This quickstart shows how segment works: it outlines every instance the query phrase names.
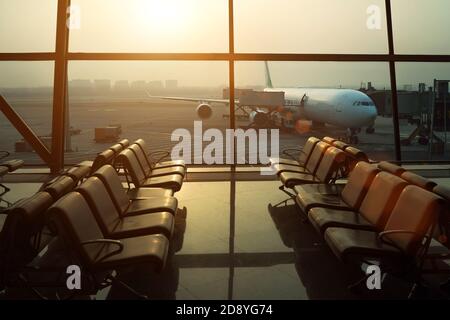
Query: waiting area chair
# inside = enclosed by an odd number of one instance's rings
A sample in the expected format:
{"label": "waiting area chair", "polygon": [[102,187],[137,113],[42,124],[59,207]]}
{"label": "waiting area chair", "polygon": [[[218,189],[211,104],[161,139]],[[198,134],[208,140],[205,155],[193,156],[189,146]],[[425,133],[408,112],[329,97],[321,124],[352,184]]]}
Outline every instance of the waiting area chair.
{"label": "waiting area chair", "polygon": [[168,160],[162,161],[169,156],[170,156],[170,152],[163,150],[156,150],[152,152],[147,152],[147,146],[146,142],[142,139],[137,139],[134,143],[140,147],[146,158],[148,167],[153,170],[155,169],[159,169],[173,167],[182,167],[186,170],[186,163],[182,160]]}
{"label": "waiting area chair", "polygon": [[179,174],[171,174],[160,176],[155,177],[147,176],[144,171],[143,171],[138,159],[132,150],[126,149],[120,153],[115,162],[116,168],[120,168],[124,169],[127,180],[130,186],[130,182],[137,188],[147,187],[156,188],[162,188],[172,190],[173,192],[177,192],[181,189],[183,182],[183,176]]}
{"label": "waiting area chair", "polygon": [[[310,137],[305,143],[302,149],[292,148],[286,149],[281,152],[289,158],[270,158],[270,163],[273,167],[276,165],[290,165],[300,167],[305,167],[306,164],[316,144],[322,140],[315,137]],[[299,154],[296,158],[292,153],[293,151]]]}
{"label": "waiting area chair", "polygon": [[[83,196],[77,192],[71,192],[53,205],[48,211],[49,219],[55,226],[70,252],[74,256],[81,267],[87,278],[96,279],[94,288],[94,292],[101,288],[117,283],[134,293],[139,297],[146,298],[118,279],[118,275],[126,268],[144,265],[150,270],[160,271],[164,268],[169,250],[169,241],[163,234],[148,234],[139,236],[115,239],[105,237],[95,218],[91,207]],[[118,272],[115,276],[113,271]]]}
{"label": "waiting area chair", "polygon": [[[14,159],[10,160],[4,161],[0,163],[0,181],[4,176],[17,170],[23,166],[24,165],[24,161],[19,159]],[[9,201],[4,199],[3,197],[10,191],[12,191],[7,186],[1,183],[0,184],[0,188],[2,189],[0,192],[0,204],[5,203],[7,208],[13,204]],[[8,151],[0,151],[1,155],[0,154],[0,159],[4,159],[11,155]],[[2,210],[5,208],[1,208]]]}
{"label": "waiting area chair", "polygon": [[155,212],[144,214],[129,216],[124,216],[116,207],[107,189],[101,180],[96,177],[90,177],[80,186],[76,189],[87,201],[105,237],[117,239],[145,235],[159,233],[165,234],[170,239],[172,235],[174,227],[174,220],[173,215],[169,212]]}
{"label": "waiting area chair", "polygon": [[121,216],[129,216],[162,211],[170,212],[173,216],[176,214],[178,203],[177,199],[171,195],[166,195],[166,190],[162,189],[144,188],[139,188],[135,193],[140,195],[139,198],[131,198],[122,185],[119,175],[113,167],[109,165],[105,165],[96,171],[93,176],[98,177],[103,183],[107,189],[116,208],[120,213]]}
{"label": "waiting area chair", "polygon": [[279,188],[283,190],[286,188],[293,188],[295,185],[306,184],[329,183],[338,178],[339,171],[345,162],[346,155],[343,151],[328,145],[323,142],[319,142],[316,147],[316,148],[311,157],[315,163],[318,158],[317,164],[311,165],[306,173],[290,172],[286,171],[280,173],[280,179],[283,185]]}

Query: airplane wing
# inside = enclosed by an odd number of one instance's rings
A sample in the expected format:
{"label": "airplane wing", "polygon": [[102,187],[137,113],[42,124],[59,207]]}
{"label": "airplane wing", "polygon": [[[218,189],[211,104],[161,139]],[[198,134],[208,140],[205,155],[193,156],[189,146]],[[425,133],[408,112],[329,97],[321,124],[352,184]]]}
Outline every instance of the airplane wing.
{"label": "airplane wing", "polygon": [[[199,102],[212,103],[216,103],[229,104],[229,99],[219,99],[201,98],[181,97],[158,96],[151,95],[147,90],[146,92],[147,96],[152,99],[160,99],[167,100],[184,101]],[[235,104],[239,104],[239,100],[235,100]]]}

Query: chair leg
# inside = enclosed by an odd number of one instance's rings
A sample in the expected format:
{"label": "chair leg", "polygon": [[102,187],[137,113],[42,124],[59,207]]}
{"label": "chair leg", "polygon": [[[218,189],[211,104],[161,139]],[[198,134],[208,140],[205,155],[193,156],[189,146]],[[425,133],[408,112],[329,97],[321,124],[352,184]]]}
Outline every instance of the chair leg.
{"label": "chair leg", "polygon": [[296,201],[295,200],[296,195],[286,190],[284,185],[281,185],[278,189],[282,191],[290,197],[286,199],[281,201],[274,205],[273,206],[273,207],[277,207],[281,205],[282,204],[288,204],[286,203],[290,200]]}
{"label": "chair leg", "polygon": [[4,188],[3,189],[3,190],[0,194],[0,203],[4,202],[5,204],[6,202],[6,207],[10,207],[12,204],[12,203],[4,199],[3,198],[4,195],[8,193],[8,192],[12,190],[11,189],[7,187],[3,184],[0,183],[0,187]]}
{"label": "chair leg", "polygon": [[287,205],[287,202],[290,200],[292,200],[292,198],[288,198],[286,199],[285,199],[273,205],[273,207],[277,207],[283,204]]}
{"label": "chair leg", "polygon": [[0,188],[1,186],[4,190],[0,193],[0,197],[1,197],[10,191],[11,189],[6,186],[5,185],[0,183]]}
{"label": "chair leg", "polygon": [[285,193],[291,198],[293,199],[297,196],[296,195],[286,190],[286,187],[283,185],[282,184],[279,188],[279,190],[280,190]]}
{"label": "chair leg", "polygon": [[[363,283],[365,285],[368,278],[370,275],[371,274],[367,275],[366,275],[355,282],[347,286],[347,287],[351,292],[356,294],[360,294],[363,287]],[[366,287],[364,285],[364,287],[365,289]]]}
{"label": "chair leg", "polygon": [[425,286],[420,282],[415,282],[412,287],[408,295],[408,300],[423,299],[426,297],[428,288]]}
{"label": "chair leg", "polygon": [[127,290],[134,295],[140,299],[145,300],[149,300],[149,297],[145,295],[138,292],[134,289],[122,281],[113,276],[109,276],[108,278],[111,282],[116,284]]}

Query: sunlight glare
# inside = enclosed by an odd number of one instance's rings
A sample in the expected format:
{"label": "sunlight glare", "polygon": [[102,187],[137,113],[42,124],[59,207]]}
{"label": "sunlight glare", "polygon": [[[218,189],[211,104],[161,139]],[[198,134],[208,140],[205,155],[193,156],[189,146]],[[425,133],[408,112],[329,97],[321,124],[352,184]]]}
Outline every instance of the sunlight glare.
{"label": "sunlight glare", "polygon": [[177,30],[181,26],[182,26],[186,17],[186,8],[182,5],[182,1],[176,0],[138,0],[136,3],[136,15],[138,22],[144,29],[153,30],[159,30],[159,32],[168,32]]}

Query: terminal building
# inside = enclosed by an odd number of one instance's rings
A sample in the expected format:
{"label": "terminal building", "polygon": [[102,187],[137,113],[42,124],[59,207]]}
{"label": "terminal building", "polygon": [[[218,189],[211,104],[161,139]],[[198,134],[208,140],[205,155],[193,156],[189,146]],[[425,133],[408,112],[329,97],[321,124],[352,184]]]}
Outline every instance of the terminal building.
{"label": "terminal building", "polygon": [[231,0],[123,1],[78,0],[0,1],[0,300],[56,299],[245,300],[331,300],[450,299],[450,82],[449,0],[397,0],[235,1]]}

